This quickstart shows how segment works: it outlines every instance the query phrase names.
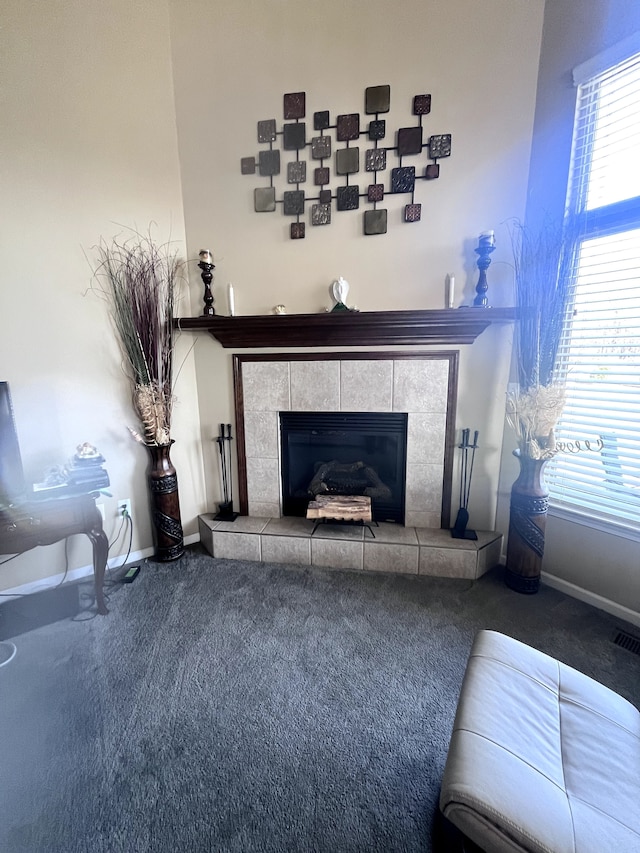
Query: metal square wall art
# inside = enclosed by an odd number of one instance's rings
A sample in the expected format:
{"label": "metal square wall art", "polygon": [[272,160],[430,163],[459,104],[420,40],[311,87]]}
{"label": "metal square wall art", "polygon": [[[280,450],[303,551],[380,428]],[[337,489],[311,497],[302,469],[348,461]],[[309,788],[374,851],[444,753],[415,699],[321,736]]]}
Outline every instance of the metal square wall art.
{"label": "metal square wall art", "polygon": [[265,142],[272,142],[276,140],[276,120],[274,119],[258,121],[258,142],[264,143]]}
{"label": "metal square wall art", "polygon": [[331,136],[320,136],[318,137],[313,137],[311,143],[312,157],[315,159],[325,159],[331,156]]}
{"label": "metal square wall art", "polygon": [[409,127],[398,129],[398,153],[400,157],[411,155],[420,154],[422,149],[422,127]]}
{"label": "metal square wall art", "polygon": [[304,212],[305,196],[304,191],[286,191],[283,193],[284,207],[284,214],[297,216]]}
{"label": "metal square wall art", "polygon": [[254,208],[256,212],[271,212],[276,210],[276,204],[275,189],[272,187],[268,187],[264,188],[256,188],[254,191]]}
{"label": "metal square wall art", "polygon": [[364,217],[364,233],[367,235],[375,235],[387,233],[387,209],[377,209],[375,210],[366,210]]}
{"label": "metal square wall art", "polygon": [[259,173],[263,176],[272,176],[280,174],[280,150],[267,150],[259,152]]}
{"label": "metal square wall art", "polygon": [[344,148],[336,151],[336,160],[335,165],[337,174],[343,175],[353,174],[359,172],[359,148]]}
{"label": "metal square wall art", "polygon": [[365,91],[365,113],[370,114],[385,113],[390,111],[390,85],[382,85],[380,86],[368,87]]}
{"label": "metal square wall art", "polygon": [[302,183],[306,182],[306,161],[294,161],[287,164],[287,179],[288,183]]}
{"label": "metal square wall art", "polygon": [[375,149],[370,149],[365,152],[365,167],[366,171],[382,171],[386,170],[386,150],[383,148],[377,148]]}
{"label": "metal square wall art", "polygon": [[337,208],[339,211],[350,210],[356,210],[359,206],[359,187],[351,185],[347,186],[338,187],[337,192]]}
{"label": "metal square wall art", "polygon": [[451,156],[451,135],[446,134],[444,135],[435,135],[430,137],[429,144],[430,156],[434,159]]}
{"label": "metal square wall art", "polygon": [[[257,122],[257,137],[260,148],[254,155],[241,158],[240,169],[242,175],[253,175],[256,182],[262,179],[263,185],[254,186],[254,208],[256,212],[269,213],[280,209],[283,214],[296,220],[290,224],[290,239],[300,240],[306,237],[306,220],[312,227],[331,225],[333,209],[340,218],[343,212],[359,210],[361,198],[366,209],[363,214],[363,234],[380,235],[386,233],[390,214],[394,223],[416,223],[422,221],[422,201],[416,198],[417,190],[440,176],[440,160],[452,156],[451,134],[427,132],[425,122],[433,123],[431,94],[417,94],[407,100],[409,116],[402,126],[387,133],[386,120],[379,117],[391,110],[391,86],[384,84],[366,87],[361,112],[344,112],[333,118],[329,110],[310,111],[308,121],[313,123],[313,130],[307,138],[307,92],[290,92],[283,95],[281,123],[274,118],[262,119]],[[364,193],[356,182],[361,172],[366,175]],[[307,185],[307,165],[311,158],[312,172]],[[383,210],[377,206],[386,199],[388,204]],[[364,146],[363,163],[360,157],[360,144]],[[394,200],[397,195],[405,196],[404,202]]]}
{"label": "metal square wall art", "polygon": [[392,169],[391,188],[391,192],[396,193],[404,193],[413,192],[415,185],[415,167],[399,167]]}
{"label": "metal square wall art", "polygon": [[422,95],[415,95],[413,103],[413,111],[415,115],[425,115],[429,113],[431,109],[431,94],[424,94]]}
{"label": "metal square wall art", "polygon": [[255,174],[256,168],[256,157],[247,157],[245,158],[241,158],[241,174]]}
{"label": "metal square wall art", "polygon": [[386,120],[374,120],[369,123],[368,131],[368,135],[370,140],[379,140],[384,138],[386,133]]}
{"label": "metal square wall art", "polygon": [[360,132],[359,122],[360,118],[359,113],[340,115],[337,118],[337,141],[348,141],[358,139]]}
{"label": "metal square wall art", "polygon": [[412,203],[414,204],[407,204],[405,207],[405,213],[404,218],[406,222],[418,222],[421,218],[421,204]]}
{"label": "metal square wall art", "polygon": [[331,204],[312,204],[312,225],[326,225],[331,223]]}
{"label": "metal square wall art", "polygon": [[290,119],[299,119],[305,117],[305,112],[306,92],[298,92],[296,93],[289,93],[284,95],[283,102],[284,106],[283,110],[285,120]]}
{"label": "metal square wall art", "polygon": [[330,118],[329,111],[320,111],[314,113],[314,130],[323,130],[329,128],[330,122]]}
{"label": "metal square wall art", "polygon": [[304,148],[306,144],[306,126],[304,122],[295,122],[297,123],[285,124],[283,128],[283,148],[286,150],[299,150]]}

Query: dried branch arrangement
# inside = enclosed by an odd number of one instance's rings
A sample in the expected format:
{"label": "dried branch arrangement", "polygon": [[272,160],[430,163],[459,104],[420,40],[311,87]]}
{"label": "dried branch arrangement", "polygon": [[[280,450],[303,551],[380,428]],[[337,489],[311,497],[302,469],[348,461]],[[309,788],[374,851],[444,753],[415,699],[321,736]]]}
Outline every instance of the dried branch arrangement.
{"label": "dried branch arrangement", "polygon": [[519,319],[516,325],[516,352],[519,390],[508,395],[507,406],[507,417],[516,434],[520,453],[533,458],[550,459],[557,451],[553,432],[564,408],[565,392],[563,379],[558,362],[558,353],[571,297],[572,242],[563,223],[546,220],[535,230],[518,222],[512,223],[510,230],[514,258],[516,301]]}
{"label": "dried branch arrangement", "polygon": [[169,243],[157,245],[150,236],[134,232],[126,240],[116,237],[109,242],[102,240],[96,248],[98,259],[95,278],[110,307],[110,312],[125,361],[125,368],[133,386],[133,404],[142,424],[142,436],[136,430],[130,430],[137,440],[148,445],[165,445],[169,443],[173,400],[172,369],[174,342],[173,318],[181,266],[177,258],[177,250]]}

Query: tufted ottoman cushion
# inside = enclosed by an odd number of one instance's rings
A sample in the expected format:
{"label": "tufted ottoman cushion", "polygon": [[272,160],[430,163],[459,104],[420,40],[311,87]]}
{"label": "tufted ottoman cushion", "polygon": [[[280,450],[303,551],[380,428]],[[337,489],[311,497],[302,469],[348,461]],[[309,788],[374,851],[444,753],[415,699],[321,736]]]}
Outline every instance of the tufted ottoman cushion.
{"label": "tufted ottoman cushion", "polygon": [[463,682],[441,789],[440,808],[445,817],[487,853],[521,851],[540,853],[638,853],[640,849],[640,713],[632,704],[591,678],[522,643],[493,631],[480,631],[474,642]]}

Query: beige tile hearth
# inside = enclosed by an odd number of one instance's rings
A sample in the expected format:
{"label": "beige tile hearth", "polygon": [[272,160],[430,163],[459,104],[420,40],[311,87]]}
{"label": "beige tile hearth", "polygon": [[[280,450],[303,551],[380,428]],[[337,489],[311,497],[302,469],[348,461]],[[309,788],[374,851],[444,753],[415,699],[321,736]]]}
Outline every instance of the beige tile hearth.
{"label": "beige tile hearth", "polygon": [[418,528],[384,523],[372,526],[375,538],[363,527],[356,525],[320,524],[314,532],[314,522],[301,518],[285,517],[276,519],[240,516],[233,522],[217,521],[211,513],[199,517],[201,543],[215,558],[236,559],[349,570],[425,575],[452,578],[476,579],[499,563],[503,537],[501,533],[478,531],[477,541],[454,539],[449,530]]}
{"label": "beige tile hearth", "polygon": [[213,551],[216,557],[224,559],[236,559],[254,561],[261,561],[261,538],[259,534],[236,532],[230,532],[213,530]]}
{"label": "beige tile hearth", "polygon": [[363,569],[363,541],[340,539],[318,538],[317,532],[311,539],[311,547],[312,565],[328,568],[348,569],[357,571]]}
{"label": "beige tile hearth", "polygon": [[[378,526],[372,524],[372,528],[376,542],[403,545],[411,545],[415,546],[419,544],[415,528],[397,524],[381,522]],[[370,537],[366,537],[368,542]]]}
{"label": "beige tile hearth", "polygon": [[364,545],[364,569],[368,571],[380,571],[388,573],[417,574],[419,563],[419,548],[415,545],[388,543],[380,541],[366,541]]}
{"label": "beige tile hearth", "polygon": [[263,531],[264,535],[291,536],[309,536],[313,530],[314,522],[303,518],[287,516],[279,518],[273,518],[269,520]]}
{"label": "beige tile hearth", "polygon": [[440,577],[465,578],[472,579],[476,577],[477,563],[477,552],[470,550],[459,550],[448,548],[429,547],[420,549],[419,574]]}
{"label": "beige tile hearth", "polygon": [[262,562],[281,563],[305,566],[311,564],[311,541],[309,537],[303,538],[290,535],[279,536],[275,535],[265,535],[261,536],[262,544]]}

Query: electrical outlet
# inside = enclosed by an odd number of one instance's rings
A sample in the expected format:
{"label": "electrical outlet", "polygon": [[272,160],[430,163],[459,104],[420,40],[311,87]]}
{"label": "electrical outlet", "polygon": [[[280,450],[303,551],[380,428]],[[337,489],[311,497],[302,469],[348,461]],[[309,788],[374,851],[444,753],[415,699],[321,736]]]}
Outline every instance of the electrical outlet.
{"label": "electrical outlet", "polygon": [[117,510],[117,514],[118,518],[128,517],[131,519],[131,499],[122,499],[118,501]]}

